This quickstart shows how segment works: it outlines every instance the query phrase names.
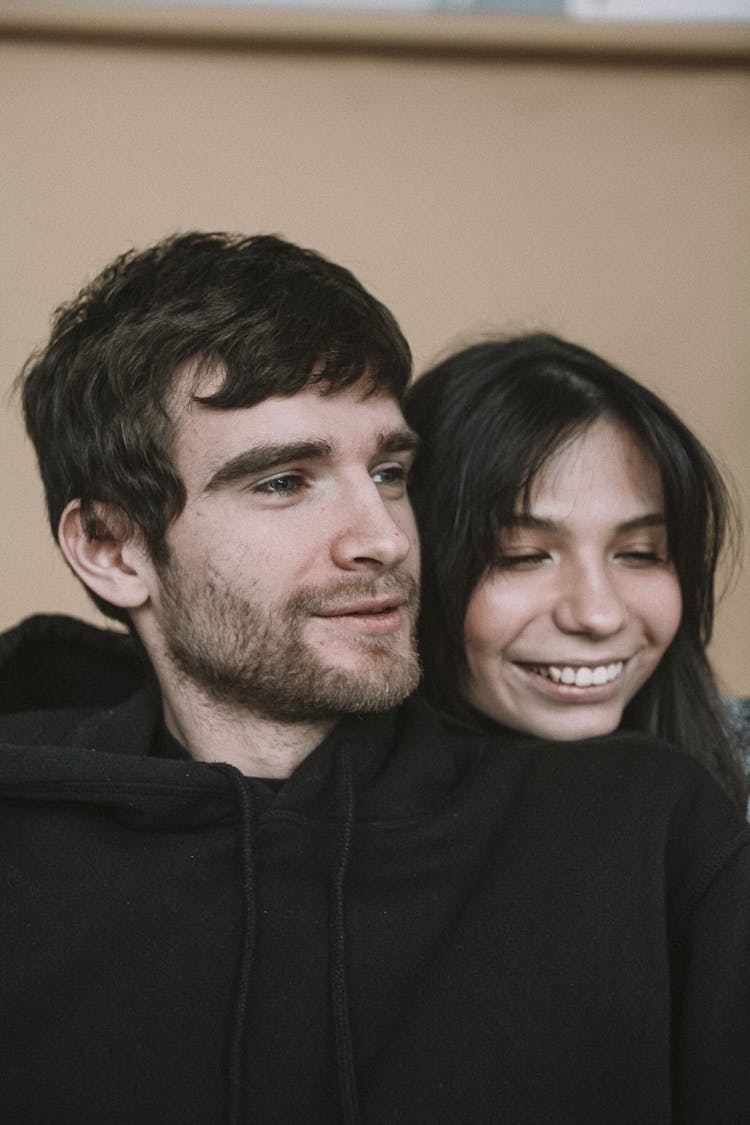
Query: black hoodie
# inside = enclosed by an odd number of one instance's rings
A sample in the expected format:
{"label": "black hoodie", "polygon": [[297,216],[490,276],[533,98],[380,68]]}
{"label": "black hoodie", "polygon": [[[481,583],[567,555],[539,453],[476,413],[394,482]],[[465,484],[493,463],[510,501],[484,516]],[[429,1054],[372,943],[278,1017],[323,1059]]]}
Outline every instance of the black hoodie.
{"label": "black hoodie", "polygon": [[750,829],[698,765],[648,738],[624,734],[579,743],[552,744],[516,735],[482,739],[448,723],[417,701],[389,714],[345,720],[279,789],[225,766],[153,756],[161,720],[158,692],[130,639],[62,618],[30,618],[0,642],[0,858],[0,1120],[26,1125],[424,1125],[744,1125],[750,1118]]}

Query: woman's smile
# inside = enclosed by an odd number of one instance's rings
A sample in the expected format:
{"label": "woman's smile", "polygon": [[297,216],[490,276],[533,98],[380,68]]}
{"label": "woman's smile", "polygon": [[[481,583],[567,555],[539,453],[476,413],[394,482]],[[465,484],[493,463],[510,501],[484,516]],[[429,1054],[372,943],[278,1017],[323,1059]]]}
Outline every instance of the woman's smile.
{"label": "woman's smile", "polygon": [[544,664],[516,662],[518,666],[533,674],[538,675],[557,685],[580,688],[599,687],[612,683],[621,675],[624,665],[623,659],[611,662],[587,665],[570,663]]}

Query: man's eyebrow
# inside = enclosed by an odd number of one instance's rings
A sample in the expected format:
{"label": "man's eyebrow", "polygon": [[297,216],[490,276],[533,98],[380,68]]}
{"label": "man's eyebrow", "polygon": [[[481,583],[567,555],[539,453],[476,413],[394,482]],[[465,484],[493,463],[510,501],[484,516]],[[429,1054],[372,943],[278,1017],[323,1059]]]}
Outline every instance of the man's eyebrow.
{"label": "man's eyebrow", "polygon": [[377,454],[415,451],[419,448],[420,440],[417,434],[407,426],[381,435],[377,445]]}
{"label": "man's eyebrow", "polygon": [[[513,517],[512,521],[507,525],[509,530],[519,529],[524,530],[555,531],[560,530],[563,524],[558,521],[521,513]],[[626,533],[652,527],[663,527],[667,523],[663,512],[654,512],[642,515],[618,524],[614,530],[618,533]]]}
{"label": "man's eyebrow", "polygon": [[332,449],[330,443],[320,440],[283,443],[267,443],[256,445],[229,459],[214,472],[205,487],[204,492],[214,491],[255,474],[273,470],[277,466],[296,461],[303,461],[330,456]]}
{"label": "man's eyebrow", "polygon": [[[292,442],[266,443],[256,445],[229,459],[212,474],[203,492],[211,492],[245,479],[250,476],[271,471],[278,466],[289,463],[330,457],[333,453],[333,446],[327,441],[321,439]],[[417,436],[408,426],[379,435],[376,447],[376,456],[399,452],[409,452],[416,449],[419,443]]]}

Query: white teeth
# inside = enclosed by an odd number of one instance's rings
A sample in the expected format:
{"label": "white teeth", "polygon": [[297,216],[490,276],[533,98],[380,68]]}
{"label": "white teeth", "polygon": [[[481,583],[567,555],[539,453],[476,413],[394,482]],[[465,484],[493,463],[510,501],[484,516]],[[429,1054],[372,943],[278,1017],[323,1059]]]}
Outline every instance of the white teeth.
{"label": "white teeth", "polygon": [[536,671],[554,682],[583,688],[591,686],[601,686],[612,681],[620,675],[624,663],[620,661],[608,665],[588,666],[559,666],[549,665],[535,666]]}

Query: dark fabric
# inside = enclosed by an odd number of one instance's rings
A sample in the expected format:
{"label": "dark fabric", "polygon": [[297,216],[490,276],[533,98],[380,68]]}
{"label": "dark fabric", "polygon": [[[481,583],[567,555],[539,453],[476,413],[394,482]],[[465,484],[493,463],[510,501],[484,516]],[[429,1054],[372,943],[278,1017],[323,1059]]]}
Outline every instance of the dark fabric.
{"label": "dark fabric", "polygon": [[[24,688],[37,710],[8,714],[0,718],[0,873],[4,888],[0,918],[0,1119],[34,1125],[221,1125],[230,1120],[267,1125],[341,1125],[340,1081],[355,1082],[362,1125],[745,1125],[750,1093],[750,828],[699,766],[648,738],[624,734],[577,744],[472,736],[417,701],[386,715],[345,721],[277,791],[228,767],[150,755],[161,724],[158,692],[138,664],[120,664],[121,642],[98,637],[82,660],[86,674],[64,673],[74,690],[69,708],[57,684],[48,710],[41,681]],[[15,683],[14,657],[25,647],[17,632],[10,645],[0,637],[0,679]],[[46,629],[35,622],[23,658],[32,680]],[[349,815],[341,798],[342,761],[351,766]],[[334,1025],[343,1012],[349,1022],[350,1061]],[[65,661],[76,660],[75,625],[66,622]],[[332,998],[331,981],[342,973],[344,1006]],[[108,684],[108,645],[118,670]],[[350,830],[342,855],[342,816]]]}
{"label": "dark fabric", "polygon": [[191,760],[191,756],[182,744],[172,736],[164,724],[160,724],[156,731],[153,742],[149,750],[149,754],[156,757],[186,761]]}

